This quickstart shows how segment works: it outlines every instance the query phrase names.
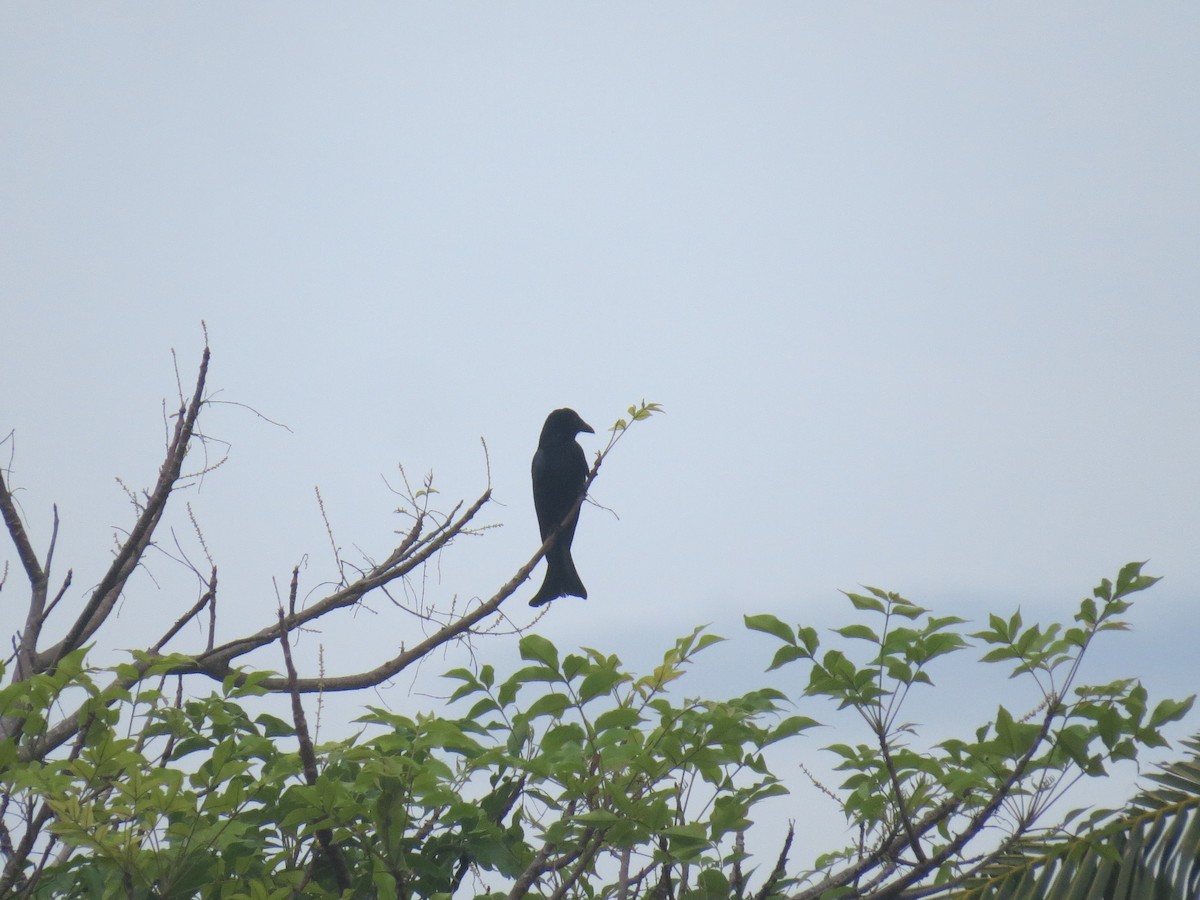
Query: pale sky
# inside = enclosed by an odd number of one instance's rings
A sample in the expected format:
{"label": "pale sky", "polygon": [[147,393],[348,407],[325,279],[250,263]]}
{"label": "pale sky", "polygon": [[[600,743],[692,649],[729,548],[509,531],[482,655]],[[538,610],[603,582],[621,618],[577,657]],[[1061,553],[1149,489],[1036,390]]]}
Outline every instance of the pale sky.
{"label": "pale sky", "polygon": [[[678,636],[705,622],[727,638],[697,691],[752,688],[775,647],[740,626],[746,612],[828,627],[849,621],[839,590],[878,584],[944,613],[976,618],[1022,606],[1027,618],[1065,619],[1098,579],[1139,558],[1165,580],[1134,609],[1135,632],[1097,649],[1091,680],[1141,675],[1155,696],[1191,694],[1198,678],[1200,282],[1200,6],[1078,2],[1047,4],[308,4],[5,4],[0,7],[0,437],[16,431],[0,451],[41,547],[57,502],[63,522],[56,567],[75,567],[75,607],[98,578],[129,505],[116,477],[135,489],[153,483],[163,442],[162,399],[174,406],[173,347],[188,389],[208,327],[213,353],[210,386],[291,429],[273,427],[239,405],[210,408],[203,431],[232,445],[228,462],[187,495],[221,571],[222,634],[273,620],[274,588],[307,553],[306,589],[331,576],[331,554],[312,488],[319,485],[339,546],[384,556],[401,522],[383,480],[433,471],[447,505],[483,491],[487,439],[500,528],[453,548],[425,588],[429,599],[490,596],[538,546],[527,469],[545,413],[568,404],[601,432],[640,398],[663,403],[668,414],[634,428],[603,469],[589,506],[577,531],[575,559],[591,598],[556,602],[537,628],[565,649],[587,643],[645,669]],[[197,596],[163,557],[130,592],[107,647],[144,645]],[[348,672],[420,633],[397,609],[377,604],[326,631],[326,671]],[[412,703],[409,691],[437,693],[448,658],[361,702]],[[1008,685],[998,671],[976,710],[967,702],[963,731],[987,720]],[[5,628],[24,618],[14,572],[5,591]],[[498,637],[479,652],[509,660],[516,639]],[[183,544],[196,548],[182,504],[173,522]],[[509,610],[520,620],[541,569]],[[830,720],[829,710],[806,701],[798,711]],[[604,438],[580,436],[590,456]]]}

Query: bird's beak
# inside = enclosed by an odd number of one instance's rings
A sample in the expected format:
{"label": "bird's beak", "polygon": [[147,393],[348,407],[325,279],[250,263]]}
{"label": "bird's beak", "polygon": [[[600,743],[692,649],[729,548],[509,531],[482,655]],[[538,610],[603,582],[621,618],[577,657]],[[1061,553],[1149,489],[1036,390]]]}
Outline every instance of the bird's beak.
{"label": "bird's beak", "polygon": [[581,431],[594,434],[594,429],[589,425],[581,420],[580,421],[581,426]]}

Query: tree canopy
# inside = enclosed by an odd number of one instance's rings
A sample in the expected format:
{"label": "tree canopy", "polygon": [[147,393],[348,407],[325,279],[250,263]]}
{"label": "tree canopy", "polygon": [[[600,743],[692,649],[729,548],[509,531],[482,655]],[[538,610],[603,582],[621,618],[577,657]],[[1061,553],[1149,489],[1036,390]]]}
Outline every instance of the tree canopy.
{"label": "tree canopy", "polygon": [[[407,492],[406,526],[389,555],[351,571],[324,596],[301,600],[298,566],[276,617],[218,637],[214,623],[219,591],[216,564],[197,572],[198,595],[178,603],[178,619],[159,639],[109,666],[91,662],[97,643],[112,640],[112,615],[120,600],[137,603],[132,578],[158,534],[173,499],[201,470],[188,470],[208,396],[206,347],[191,395],[182,396],[162,465],[106,570],[80,598],[53,569],[57,528],[44,554],[34,548],[6,471],[0,471],[0,506],[16,564],[0,584],[10,595],[23,572],[29,602],[0,686],[0,897],[186,898],[393,897],[831,898],[838,897],[1194,897],[1200,888],[1200,739],[1122,810],[1063,814],[1061,800],[1081,778],[1103,778],[1113,765],[1165,744],[1160,729],[1186,715],[1193,700],[1151,699],[1136,677],[1083,684],[1079,663],[1125,629],[1136,597],[1157,581],[1134,561],[1098,583],[1066,622],[1027,622],[1019,610],[992,614],[985,625],[929,610],[895,592],[872,587],[845,594],[847,624],[828,633],[766,613],[745,615],[746,633],[722,636],[689,624],[665,644],[661,664],[644,673],[629,670],[614,648],[563,648],[526,627],[517,630],[520,665],[506,669],[477,652],[474,663],[445,672],[449,703],[406,716],[363,702],[360,732],[338,741],[316,742],[308,722],[314,695],[378,686],[451,641],[467,641],[494,622],[554,541],[554,531],[494,594],[471,604],[420,609],[423,636],[386,659],[330,659],[334,672],[301,673],[312,661],[294,658],[294,637],[429,566],[456,538],[473,532],[492,492],[437,513],[428,486]],[[801,763],[817,751],[806,737],[819,717],[843,780],[825,790],[845,814],[854,842],[814,859],[789,828],[758,819],[762,803],[794,788],[768,764],[782,750]],[[906,719],[906,702],[915,692],[935,691],[934,662],[939,676],[953,666],[984,666],[997,673],[995,695],[965,713],[960,735],[935,741]],[[708,648],[727,639],[745,644],[745,665],[790,676],[793,690],[766,685],[732,697],[689,694],[688,670],[706,666]],[[622,436],[661,408],[642,401],[615,422],[588,472],[585,492]],[[1012,681],[1035,685],[1040,702],[1027,709],[1003,690]],[[248,664],[251,652],[278,648],[278,672]],[[268,693],[288,698],[286,719],[258,702]],[[749,834],[774,847],[766,858],[747,851]],[[183,629],[205,622],[201,645],[188,645]]]}

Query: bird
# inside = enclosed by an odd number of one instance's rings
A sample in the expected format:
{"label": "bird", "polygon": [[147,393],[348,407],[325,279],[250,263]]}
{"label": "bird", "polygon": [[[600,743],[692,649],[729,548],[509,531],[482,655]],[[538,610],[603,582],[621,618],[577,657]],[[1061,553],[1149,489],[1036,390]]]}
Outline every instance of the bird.
{"label": "bird", "polygon": [[[543,542],[566,518],[583,491],[587,478],[588,468],[584,451],[574,438],[581,432],[594,433],[593,429],[571,408],[560,408],[551,412],[544,423],[531,467],[534,505]],[[528,605],[535,607],[540,606],[562,596],[575,596],[586,599],[587,592],[576,570],[571,554],[571,546],[580,511],[576,508],[545,555],[547,566],[543,583]]]}

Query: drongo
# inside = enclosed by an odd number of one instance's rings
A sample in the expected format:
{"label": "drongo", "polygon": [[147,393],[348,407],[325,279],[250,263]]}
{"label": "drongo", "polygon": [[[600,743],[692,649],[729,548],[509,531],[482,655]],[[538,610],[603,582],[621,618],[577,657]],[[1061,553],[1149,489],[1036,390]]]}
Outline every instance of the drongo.
{"label": "drongo", "polygon": [[[584,452],[574,437],[581,432],[594,433],[593,429],[572,409],[562,408],[550,412],[542,429],[537,450],[532,461],[532,482],[534,503],[543,542],[564,521],[582,492],[587,478],[588,468]],[[562,596],[587,597],[587,592],[578,575],[571,556],[571,546],[579,515],[577,508],[545,554],[547,566],[543,584],[530,602],[530,606],[539,606]]]}

